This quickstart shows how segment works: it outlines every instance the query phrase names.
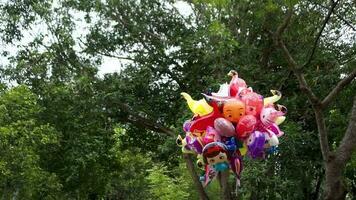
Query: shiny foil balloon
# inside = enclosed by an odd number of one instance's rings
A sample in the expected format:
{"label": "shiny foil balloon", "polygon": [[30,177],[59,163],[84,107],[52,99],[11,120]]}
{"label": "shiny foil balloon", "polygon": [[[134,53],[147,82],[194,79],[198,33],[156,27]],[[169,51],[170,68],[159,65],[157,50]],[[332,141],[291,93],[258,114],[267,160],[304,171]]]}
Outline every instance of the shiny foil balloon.
{"label": "shiny foil balloon", "polygon": [[206,133],[202,140],[202,141],[204,145],[214,142],[220,142],[221,140],[221,138],[217,131],[212,127],[209,126],[206,131]]}
{"label": "shiny foil balloon", "polygon": [[237,137],[242,140],[248,138],[250,134],[255,129],[257,122],[257,120],[255,116],[251,115],[246,115],[241,118],[236,127],[236,129]]}
{"label": "shiny foil balloon", "polygon": [[264,154],[264,150],[265,138],[265,134],[259,131],[254,131],[254,132],[250,134],[249,138],[247,140],[248,154],[253,158],[263,158]]}
{"label": "shiny foil balloon", "polygon": [[235,136],[235,129],[233,124],[229,121],[223,118],[216,118],[214,122],[214,127],[217,132],[222,136],[229,137]]}
{"label": "shiny foil balloon", "polygon": [[245,111],[246,115],[253,115],[257,117],[260,113],[263,107],[263,97],[260,95],[254,92],[252,92],[247,94],[243,96],[242,95],[242,100],[245,104]]}
{"label": "shiny foil balloon", "polygon": [[223,107],[223,117],[231,122],[238,123],[241,117],[245,115],[245,106],[243,102],[239,100],[235,99],[231,99],[231,100],[226,101]]}

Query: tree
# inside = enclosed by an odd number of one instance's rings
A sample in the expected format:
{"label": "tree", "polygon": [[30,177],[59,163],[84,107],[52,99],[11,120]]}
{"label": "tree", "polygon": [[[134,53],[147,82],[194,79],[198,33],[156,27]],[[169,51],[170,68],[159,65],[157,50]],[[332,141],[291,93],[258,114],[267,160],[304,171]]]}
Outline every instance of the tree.
{"label": "tree", "polygon": [[[325,199],[345,199],[346,193],[346,189],[342,179],[342,173],[348,161],[350,161],[352,154],[356,148],[355,142],[356,130],[356,95],[354,98],[348,127],[339,145],[334,150],[330,150],[327,127],[325,123],[324,113],[327,108],[343,89],[345,87],[353,81],[356,76],[356,69],[347,74],[346,77],[341,79],[323,100],[316,96],[307,82],[302,72],[302,68],[294,59],[287,48],[281,36],[285,28],[287,27],[292,15],[293,11],[290,9],[285,19],[275,34],[276,42],[280,47],[291,69],[297,78],[300,85],[300,89],[306,94],[313,108],[318,129],[320,145],[326,171],[326,184]],[[327,15],[323,22],[322,26],[315,40],[314,45],[309,58],[305,65],[309,65],[311,61],[320,37],[332,13],[338,2],[330,1],[330,7]]]}
{"label": "tree", "polygon": [[[321,193],[330,194],[330,178],[323,177],[335,166],[321,163],[327,161],[325,154],[332,158],[329,163],[336,163],[340,154],[336,147],[344,151],[342,139],[346,129],[355,89],[353,67],[355,62],[354,23],[355,10],[352,1],[332,2],[328,5],[321,1],[214,1],[133,1],[82,1],[73,0],[65,2],[29,1],[3,2],[0,7],[3,14],[0,27],[2,41],[8,45],[20,43],[18,54],[12,55],[4,49],[3,55],[7,56],[10,62],[1,68],[1,82],[10,81],[27,85],[38,98],[38,103],[43,110],[35,115],[40,124],[48,124],[56,130],[61,139],[58,148],[54,148],[45,158],[49,166],[49,170],[59,176],[64,198],[94,198],[108,196],[116,192],[111,186],[127,189],[121,185],[122,179],[117,175],[119,167],[131,165],[115,156],[121,149],[129,149],[124,155],[125,159],[133,154],[147,156],[154,162],[163,162],[167,169],[165,173],[177,180],[178,175],[173,173],[181,161],[179,149],[174,145],[174,138],[180,131],[181,123],[191,115],[179,95],[182,91],[189,92],[195,98],[201,98],[200,93],[209,89],[216,90],[219,83],[229,81],[225,74],[233,67],[259,93],[269,95],[268,89],[280,89],[285,97],[282,101],[289,109],[288,119],[283,128],[287,133],[280,146],[281,151],[264,162],[245,161],[246,165],[239,194],[243,198],[258,199],[263,196],[267,199],[316,199],[325,197]],[[355,196],[354,170],[348,161],[355,145],[349,144],[345,150],[348,156],[341,158],[347,170],[332,170],[337,173],[336,186],[344,178],[350,196]],[[105,56],[126,61],[119,73],[105,75],[102,79],[97,76],[97,68]],[[183,155],[202,200],[208,198],[207,192],[200,186],[193,160],[188,155]],[[25,29],[35,28],[39,23],[43,28],[32,41],[24,43],[20,40],[26,35]],[[120,150],[110,151],[118,143],[114,130],[116,126],[124,127],[125,134],[119,136]],[[293,17],[283,23],[288,8],[293,8]],[[177,8],[177,3],[183,3],[191,13],[187,14]],[[318,133],[328,131],[328,141],[322,136],[318,145]],[[79,35],[75,32],[83,26],[89,31]],[[142,180],[142,174],[135,171],[134,181]],[[327,97],[327,101],[317,103],[314,97]],[[298,92],[300,85],[310,101]],[[344,198],[345,187],[340,187],[340,198]],[[320,119],[315,122],[314,113]],[[331,152],[337,153],[325,153],[325,147]]]}
{"label": "tree", "polygon": [[45,163],[46,155],[53,146],[57,146],[59,140],[57,132],[53,127],[48,124],[42,124],[37,118],[37,114],[43,109],[38,105],[36,96],[25,86],[19,86],[1,94],[0,99],[0,126],[1,148],[0,171],[1,175],[0,182],[1,199],[27,199],[31,198],[36,199],[55,199],[62,187],[57,175],[51,171]]}

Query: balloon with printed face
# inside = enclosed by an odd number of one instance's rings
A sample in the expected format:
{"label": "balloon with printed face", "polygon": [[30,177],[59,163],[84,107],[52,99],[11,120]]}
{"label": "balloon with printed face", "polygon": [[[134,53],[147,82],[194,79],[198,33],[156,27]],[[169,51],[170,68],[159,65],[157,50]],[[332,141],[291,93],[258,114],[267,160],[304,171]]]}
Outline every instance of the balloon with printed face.
{"label": "balloon with printed face", "polygon": [[247,140],[248,154],[253,158],[263,158],[264,154],[265,135],[265,134],[259,131],[256,131],[252,132]]}
{"label": "balloon with printed face", "polygon": [[214,128],[216,129],[217,133],[221,135],[221,136],[230,137],[231,137],[235,135],[235,129],[233,124],[229,121],[223,118],[216,118],[214,122]]}
{"label": "balloon with printed face", "polygon": [[231,99],[231,100],[226,101],[223,107],[223,117],[231,122],[238,123],[241,117],[245,115],[245,106],[243,102],[239,100],[235,99]]}
{"label": "balloon with printed face", "polygon": [[246,115],[253,115],[257,117],[260,113],[263,107],[263,97],[260,95],[254,92],[252,92],[247,94],[243,96],[242,95],[242,100],[245,104],[245,109]]}
{"label": "balloon with printed face", "polygon": [[268,127],[274,123],[278,117],[283,116],[285,113],[281,111],[276,110],[274,107],[266,107],[264,108],[263,108],[260,115],[260,119],[263,125]]}
{"label": "balloon with printed face", "polygon": [[227,148],[223,143],[219,142],[212,142],[214,143],[210,143],[203,148],[203,155],[205,163],[206,163],[212,167],[215,171],[223,171],[229,169],[229,154]]}
{"label": "balloon with printed face", "polygon": [[236,129],[237,137],[242,140],[246,139],[255,128],[256,127],[257,121],[256,117],[252,115],[246,115],[241,118],[236,127]]}

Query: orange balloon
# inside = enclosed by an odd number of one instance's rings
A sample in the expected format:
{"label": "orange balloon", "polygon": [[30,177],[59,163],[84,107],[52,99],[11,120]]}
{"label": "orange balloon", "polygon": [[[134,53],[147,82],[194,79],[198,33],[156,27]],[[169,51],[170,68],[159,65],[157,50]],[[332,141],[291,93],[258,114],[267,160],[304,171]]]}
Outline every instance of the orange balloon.
{"label": "orange balloon", "polygon": [[225,103],[223,108],[223,112],[224,118],[232,122],[238,123],[241,117],[245,115],[245,106],[243,102],[239,100],[235,99],[234,100],[230,100]]}

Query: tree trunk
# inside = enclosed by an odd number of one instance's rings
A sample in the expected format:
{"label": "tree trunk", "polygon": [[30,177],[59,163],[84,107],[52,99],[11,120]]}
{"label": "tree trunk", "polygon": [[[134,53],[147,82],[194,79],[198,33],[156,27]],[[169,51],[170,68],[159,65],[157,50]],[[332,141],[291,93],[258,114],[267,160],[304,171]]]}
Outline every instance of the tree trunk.
{"label": "tree trunk", "polygon": [[340,168],[335,158],[334,158],[326,163],[326,183],[325,200],[344,200],[346,196],[347,192],[347,191],[344,184],[343,185],[342,174],[343,170],[341,169]]}
{"label": "tree trunk", "polygon": [[330,153],[326,162],[326,181],[325,200],[341,200],[345,199],[347,192],[346,188],[343,182],[343,172],[347,163],[351,158],[352,153],[356,150],[356,95],[354,98],[353,105],[350,118],[348,127],[344,136],[339,146],[335,152]]}
{"label": "tree trunk", "polygon": [[203,187],[195,170],[194,165],[192,161],[191,155],[189,154],[183,154],[183,156],[186,162],[187,167],[189,171],[195,185],[197,191],[199,195],[200,200],[207,200],[209,199]]}
{"label": "tree trunk", "polygon": [[231,192],[228,181],[230,171],[228,170],[220,172],[219,171],[218,177],[220,185],[220,189],[221,199],[224,200],[231,200],[233,199],[231,193]]}

